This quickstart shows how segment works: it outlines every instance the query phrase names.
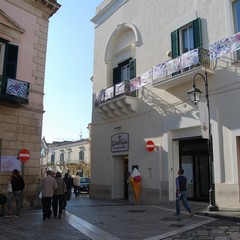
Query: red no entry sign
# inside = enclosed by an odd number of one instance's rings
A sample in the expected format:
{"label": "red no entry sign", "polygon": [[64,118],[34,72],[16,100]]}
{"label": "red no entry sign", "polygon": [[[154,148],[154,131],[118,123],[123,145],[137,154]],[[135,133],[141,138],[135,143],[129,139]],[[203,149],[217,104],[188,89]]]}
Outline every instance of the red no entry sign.
{"label": "red no entry sign", "polygon": [[153,141],[152,140],[148,140],[146,143],[146,147],[147,151],[151,152],[154,151],[155,147],[155,145]]}
{"label": "red no entry sign", "polygon": [[29,160],[30,156],[30,152],[26,149],[22,149],[21,151],[20,149],[18,156],[20,160],[24,162],[28,160]]}

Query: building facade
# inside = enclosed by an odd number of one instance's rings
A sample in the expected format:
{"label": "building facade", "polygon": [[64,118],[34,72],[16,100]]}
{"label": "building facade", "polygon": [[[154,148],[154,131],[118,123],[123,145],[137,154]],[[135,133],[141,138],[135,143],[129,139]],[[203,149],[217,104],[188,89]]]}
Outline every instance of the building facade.
{"label": "building facade", "polygon": [[[7,193],[7,184],[13,169],[17,168],[24,178],[26,185],[24,190],[23,201],[23,206],[30,206],[34,205],[36,190],[39,183],[39,165],[41,143],[43,112],[44,80],[49,18],[61,7],[56,0],[2,0],[0,4],[0,153],[1,157],[0,176],[0,193]],[[28,153],[26,158],[18,154],[22,149],[26,149]]]}
{"label": "building facade", "polygon": [[[239,46],[240,0],[187,0],[183,1],[133,0],[105,0],[96,8],[96,14],[91,20],[95,25],[94,71],[93,81],[92,144],[92,171],[90,197],[95,198],[133,200],[131,188],[127,188],[126,179],[128,174],[134,167],[138,168],[142,176],[141,191],[141,203],[158,203],[162,201],[175,199],[175,178],[180,167],[185,169],[185,173],[188,178],[188,199],[200,201],[209,201],[220,208],[240,208],[240,108],[238,101],[240,90]],[[196,98],[201,90],[200,103],[193,104],[187,94],[192,92]],[[188,91],[193,87],[199,91]]]}
{"label": "building facade", "polygon": [[71,141],[55,142],[48,144],[46,143],[44,137],[42,141],[41,162],[41,177],[45,176],[47,170],[51,170],[55,172],[60,171],[63,175],[68,172],[69,172],[71,176],[75,177],[76,173],[79,173],[83,177],[91,177],[91,162],[90,139],[83,139],[75,141]]}

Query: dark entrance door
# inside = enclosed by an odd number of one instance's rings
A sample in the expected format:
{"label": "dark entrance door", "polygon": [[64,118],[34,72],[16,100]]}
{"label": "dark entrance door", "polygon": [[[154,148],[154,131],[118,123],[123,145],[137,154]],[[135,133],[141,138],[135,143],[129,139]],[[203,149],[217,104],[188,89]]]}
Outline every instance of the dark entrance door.
{"label": "dark entrance door", "polygon": [[179,140],[180,160],[180,167],[184,169],[185,175],[188,179],[188,198],[198,201],[209,201],[209,188],[210,184],[209,179],[209,172],[208,149],[208,142],[206,139],[198,138],[197,139]]}

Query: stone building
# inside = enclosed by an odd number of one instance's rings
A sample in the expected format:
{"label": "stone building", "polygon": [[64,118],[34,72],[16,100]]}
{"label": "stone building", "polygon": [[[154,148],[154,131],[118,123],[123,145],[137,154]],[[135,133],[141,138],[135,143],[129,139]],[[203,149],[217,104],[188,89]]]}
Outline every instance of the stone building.
{"label": "stone building", "polygon": [[[212,207],[240,209],[240,107],[239,103],[240,87],[239,49],[240,0],[186,0],[182,1],[136,0],[105,0],[97,7],[95,16],[91,20],[95,25],[95,35],[93,89],[94,99],[92,119],[92,171],[90,197],[95,198],[133,200],[131,189],[125,184],[127,175],[136,166],[142,174],[141,191],[141,203],[158,203],[162,201],[175,199],[175,178],[180,167],[184,168],[189,181],[188,186],[189,199],[200,201],[209,201],[209,211]],[[192,94],[192,103],[187,94]],[[199,104],[197,98],[202,91]]]}
{"label": "stone building", "polygon": [[69,172],[71,176],[75,176],[77,172],[83,177],[91,177],[91,160],[90,143],[90,139],[82,139],[75,141],[69,141],[55,142],[48,144],[46,143],[43,137],[42,144],[42,148],[44,153],[41,159],[41,172],[42,178],[49,169],[55,172],[59,171],[59,172],[63,173]]}
{"label": "stone building", "polygon": [[[49,19],[60,7],[56,0],[1,0],[0,5],[0,153],[1,157],[0,174],[0,193],[7,193],[7,183],[13,169],[18,168],[26,183],[23,201],[24,206],[33,206],[36,192],[36,188],[39,182],[40,154],[43,114],[44,80],[47,45],[48,29]],[[29,150],[30,157],[26,162],[19,161],[19,151],[23,149]]]}

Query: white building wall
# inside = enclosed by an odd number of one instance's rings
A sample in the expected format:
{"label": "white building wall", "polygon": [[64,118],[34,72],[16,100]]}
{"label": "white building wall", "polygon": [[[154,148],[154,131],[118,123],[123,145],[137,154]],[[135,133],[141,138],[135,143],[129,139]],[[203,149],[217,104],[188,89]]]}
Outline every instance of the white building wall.
{"label": "white building wall", "polygon": [[[111,136],[116,134],[116,127],[122,127],[117,131],[129,133],[129,151],[122,153],[129,156],[129,170],[132,165],[139,165],[143,177],[142,186],[142,202],[154,202],[167,199],[174,200],[174,181],[179,165],[178,149],[174,139],[201,135],[201,131],[198,110],[189,100],[187,94],[192,85],[191,78],[189,81],[167,90],[163,90],[155,87],[150,84],[143,87],[138,91],[139,101],[136,105],[136,113],[131,114],[110,120],[103,119],[97,108],[93,104],[92,127],[92,183],[95,190],[91,192],[93,197],[99,197],[114,198],[112,191],[114,183],[114,155],[111,151]],[[161,1],[130,0],[128,1],[115,1],[123,3],[115,12],[104,21],[100,23],[99,11],[93,19],[97,24],[95,31],[95,45],[93,93],[110,86],[112,81],[111,70],[114,66],[114,61],[110,63],[109,55],[105,53],[110,50],[109,42],[114,32],[123,25],[127,24],[135,26],[140,37],[137,44],[132,44],[130,49],[124,49],[124,40],[118,47],[123,47],[122,56],[129,54],[137,59],[137,77],[158,64],[170,59],[166,52],[171,50],[171,32],[193,20],[199,17],[202,19],[203,48],[208,49],[208,44],[226,37],[234,33],[232,19],[230,0],[209,0]],[[238,103],[239,89],[239,65],[231,63],[232,54],[216,60],[214,71],[208,74],[210,101],[210,110],[213,140],[214,172],[214,181],[216,189],[216,202],[219,207],[240,207],[239,200],[239,175],[237,171],[239,164],[236,154],[236,133],[240,130],[239,118],[240,107]],[[154,152],[150,153],[145,150],[145,142],[149,139],[153,140],[157,147]],[[200,89],[204,89],[204,84],[199,80],[198,85]],[[148,175],[151,168],[151,176]]]}

